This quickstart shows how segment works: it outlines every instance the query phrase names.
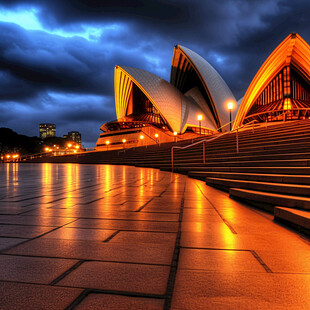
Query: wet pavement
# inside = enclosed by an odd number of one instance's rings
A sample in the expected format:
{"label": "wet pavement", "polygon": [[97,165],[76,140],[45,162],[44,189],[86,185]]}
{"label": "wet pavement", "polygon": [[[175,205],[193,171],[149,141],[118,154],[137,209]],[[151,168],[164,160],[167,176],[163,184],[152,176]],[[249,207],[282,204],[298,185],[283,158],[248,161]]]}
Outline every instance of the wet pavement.
{"label": "wet pavement", "polygon": [[201,181],[191,179],[186,176],[152,169],[124,166],[57,164],[0,164],[0,309],[235,309],[310,309],[310,245],[309,240],[272,221],[272,216],[230,199],[228,194],[207,186]]}

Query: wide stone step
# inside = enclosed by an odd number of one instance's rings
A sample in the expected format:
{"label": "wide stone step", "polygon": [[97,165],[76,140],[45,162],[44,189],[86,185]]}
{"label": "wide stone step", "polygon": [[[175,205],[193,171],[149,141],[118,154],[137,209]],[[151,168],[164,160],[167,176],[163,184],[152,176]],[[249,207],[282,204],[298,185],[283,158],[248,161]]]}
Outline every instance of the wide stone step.
{"label": "wide stone step", "polygon": [[261,203],[262,204],[267,204],[273,207],[276,206],[281,206],[291,208],[298,208],[308,210],[310,210],[310,198],[306,197],[278,194],[258,191],[251,190],[245,189],[234,188],[230,188],[229,193],[230,197],[234,197],[238,199],[244,200],[251,204],[252,201]]}
{"label": "wide stone step", "polygon": [[306,233],[306,234],[310,235],[310,213],[309,211],[299,210],[281,207],[275,207],[274,212],[274,219],[277,221],[284,222],[284,223],[294,227],[296,229]]}
{"label": "wide stone step", "polygon": [[242,180],[228,179],[218,178],[206,177],[206,184],[209,185],[214,186],[219,186],[225,189],[233,188],[237,188],[250,189],[269,192],[305,196],[310,196],[310,186],[308,185],[291,184],[283,183],[260,182],[254,181]]}
{"label": "wide stone step", "polygon": [[213,172],[227,172],[247,173],[270,174],[277,174],[300,175],[310,175],[310,167],[254,167],[206,167],[201,164],[201,165],[192,166],[175,167],[176,172],[184,173],[190,171]]}
{"label": "wide stone step", "polygon": [[198,178],[204,180],[208,177],[211,178],[235,179],[240,180],[256,181],[263,182],[286,183],[297,184],[305,184],[310,185],[310,176],[304,175],[296,175],[274,174],[267,174],[251,173],[217,172],[195,171],[189,171],[188,174],[191,177]]}

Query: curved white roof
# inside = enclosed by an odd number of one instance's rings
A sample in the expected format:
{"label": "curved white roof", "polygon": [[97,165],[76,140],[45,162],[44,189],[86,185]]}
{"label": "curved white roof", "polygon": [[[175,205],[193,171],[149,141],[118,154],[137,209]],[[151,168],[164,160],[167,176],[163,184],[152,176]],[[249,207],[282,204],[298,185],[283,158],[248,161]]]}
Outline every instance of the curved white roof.
{"label": "curved white roof", "polygon": [[[133,90],[129,83],[134,83],[148,98],[160,113],[163,118],[169,125],[173,131],[180,133],[184,131],[188,122],[188,118],[195,110],[195,121],[193,125],[198,125],[197,116],[198,113],[202,114],[206,120],[207,116],[197,107],[175,87],[163,79],[154,74],[141,69],[124,66],[115,66],[115,95],[117,115],[118,119],[125,116],[130,97],[129,93]],[[205,126],[203,122],[201,126]]]}
{"label": "curved white roof", "polygon": [[205,88],[206,91],[211,98],[212,103],[210,104],[214,106],[209,107],[218,117],[220,124],[217,124],[222,126],[229,122],[229,114],[227,110],[227,106],[228,102],[233,102],[236,107],[237,105],[236,100],[231,91],[225,82],[218,73],[206,60],[196,53],[189,49],[183,46],[178,45],[175,47],[172,66],[172,70],[176,63],[174,60],[180,58],[175,55],[179,52],[183,53],[191,64],[192,65]]}

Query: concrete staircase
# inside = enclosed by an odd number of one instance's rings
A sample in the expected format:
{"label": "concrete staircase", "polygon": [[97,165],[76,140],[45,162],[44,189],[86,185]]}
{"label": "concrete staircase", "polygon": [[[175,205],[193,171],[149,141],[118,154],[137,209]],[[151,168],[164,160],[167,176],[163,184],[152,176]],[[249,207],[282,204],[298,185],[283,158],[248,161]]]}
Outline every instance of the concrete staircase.
{"label": "concrete staircase", "polygon": [[[292,217],[292,225],[307,233],[310,233],[309,215],[310,205],[310,120],[299,121],[265,126],[260,126],[241,131],[238,136],[239,144],[239,150],[237,154],[236,141],[236,133],[232,133],[206,144],[206,158],[204,164],[202,160],[203,156],[202,144],[189,148],[174,151],[174,171],[187,174],[191,177],[205,180],[207,185],[213,186],[229,192],[231,197],[266,210],[275,214],[275,219],[289,224]],[[147,153],[142,154],[135,153],[124,160],[129,164],[158,168],[165,170],[171,170],[171,154],[168,149],[162,149],[157,152],[151,150]],[[293,219],[299,218],[296,225]],[[287,209],[291,210],[286,212],[282,210]]]}

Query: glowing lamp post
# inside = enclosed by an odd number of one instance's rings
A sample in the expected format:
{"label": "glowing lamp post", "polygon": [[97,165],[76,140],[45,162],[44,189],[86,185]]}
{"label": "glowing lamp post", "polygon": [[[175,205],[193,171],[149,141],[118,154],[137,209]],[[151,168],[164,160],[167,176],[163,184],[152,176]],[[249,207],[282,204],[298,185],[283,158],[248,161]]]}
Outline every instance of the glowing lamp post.
{"label": "glowing lamp post", "polygon": [[108,151],[108,147],[110,143],[111,142],[107,140],[106,142],[105,142],[107,147],[107,151]]}
{"label": "glowing lamp post", "polygon": [[143,141],[144,137],[145,136],[141,135],[140,134],[141,146],[143,145]]}
{"label": "glowing lamp post", "polygon": [[175,142],[177,142],[177,132],[175,130],[174,133],[173,133],[175,137]]}
{"label": "glowing lamp post", "polygon": [[122,139],[124,149],[126,146],[126,139]]}
{"label": "glowing lamp post", "polygon": [[198,115],[197,120],[198,118],[199,124],[199,128],[200,136],[202,134],[201,127],[202,115]]}
{"label": "glowing lamp post", "polygon": [[158,143],[158,139],[159,135],[156,133],[155,135],[156,143]]}
{"label": "glowing lamp post", "polygon": [[228,105],[228,109],[230,113],[230,132],[231,130],[231,123],[232,119],[231,121],[232,116],[233,102],[229,102]]}

